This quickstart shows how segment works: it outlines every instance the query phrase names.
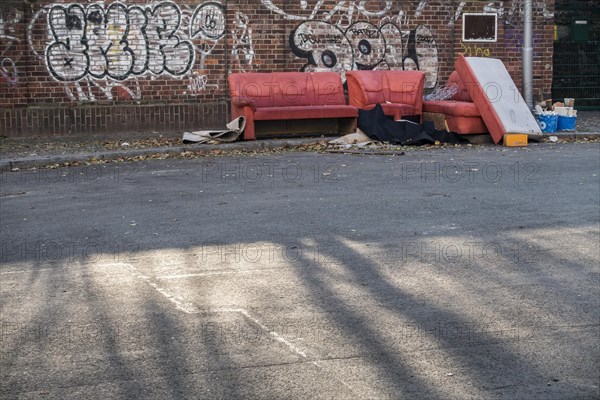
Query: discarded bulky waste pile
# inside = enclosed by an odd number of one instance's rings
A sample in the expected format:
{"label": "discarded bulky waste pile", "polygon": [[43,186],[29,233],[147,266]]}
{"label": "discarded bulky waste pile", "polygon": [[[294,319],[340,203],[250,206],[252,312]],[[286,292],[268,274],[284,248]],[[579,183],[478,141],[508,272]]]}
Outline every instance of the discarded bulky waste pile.
{"label": "discarded bulky waste pile", "polygon": [[[376,88],[382,82],[387,82],[385,87],[374,92],[376,101],[365,100],[360,95],[363,91],[351,92],[350,71],[347,75],[349,103],[341,96],[336,105],[345,114],[335,115],[328,114],[334,107],[326,104],[320,105],[298,106],[301,110],[290,110],[297,106],[288,104],[277,97],[284,105],[259,106],[261,95],[254,100],[247,95],[235,97],[232,92],[232,107],[244,107],[245,118],[239,117],[230,122],[225,130],[186,132],[183,138],[183,143],[216,143],[231,142],[241,139],[255,139],[255,122],[259,111],[270,110],[267,118],[262,113],[260,122],[276,122],[282,119],[281,125],[285,131],[289,120],[331,118],[356,119],[357,136],[351,136],[351,141],[387,143],[393,145],[420,145],[444,143],[452,144],[469,143],[468,136],[478,139],[475,135],[488,135],[494,143],[509,146],[526,146],[529,140],[542,140],[545,133],[551,133],[559,130],[574,131],[577,117],[573,98],[565,98],[563,103],[548,101],[537,104],[534,114],[518,91],[512,96],[503,96],[509,88],[517,87],[501,59],[459,56],[455,63],[455,68],[445,85],[424,96],[422,90],[411,94],[412,103],[403,103],[407,95],[385,98],[384,93],[392,93],[389,77],[384,80],[378,73],[387,71],[362,71],[365,87]],[[248,79],[275,79],[292,79],[301,82],[302,73],[283,72],[251,75]],[[395,71],[394,79],[400,79],[398,73],[406,73],[405,79],[414,78],[415,71]],[[320,111],[311,116],[304,110],[314,106]],[[421,89],[424,76],[419,74],[420,84]],[[343,132],[350,131],[346,123]],[[330,74],[324,79],[334,79]],[[343,91],[340,80],[339,93]],[[358,71],[354,71],[358,83]],[[334,74],[337,81],[340,76]]]}

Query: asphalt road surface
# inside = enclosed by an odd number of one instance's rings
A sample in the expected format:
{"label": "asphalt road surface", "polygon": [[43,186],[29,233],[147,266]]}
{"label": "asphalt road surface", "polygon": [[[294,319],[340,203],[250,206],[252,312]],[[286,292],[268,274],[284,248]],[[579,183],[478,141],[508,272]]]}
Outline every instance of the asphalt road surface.
{"label": "asphalt road surface", "polygon": [[599,399],[600,263],[600,144],[581,144],[542,144],[513,149],[496,146],[412,150],[402,157],[304,153],[157,161],[2,173],[0,184],[1,270],[0,399],[199,399],[211,398],[311,399]]}

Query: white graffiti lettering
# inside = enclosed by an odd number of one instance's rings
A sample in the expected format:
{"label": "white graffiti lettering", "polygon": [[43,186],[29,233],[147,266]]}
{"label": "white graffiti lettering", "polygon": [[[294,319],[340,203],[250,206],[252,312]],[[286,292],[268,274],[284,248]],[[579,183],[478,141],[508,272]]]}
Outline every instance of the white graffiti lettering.
{"label": "white graffiti lettering", "polygon": [[[497,13],[499,18],[505,17],[504,22],[506,25],[513,26],[521,26],[523,21],[523,0],[513,0],[510,5],[510,7],[506,12],[505,1],[490,2],[482,8],[485,13]],[[535,15],[541,15],[546,19],[551,18],[555,15],[549,11],[545,1],[534,1],[533,6]]]}
{"label": "white graffiti lettering", "polygon": [[[205,62],[218,42],[225,36],[225,12],[222,5],[215,1],[204,2],[193,9],[187,6],[181,7],[171,1],[162,1],[158,3],[145,5],[140,4],[126,5],[118,1],[108,4],[96,3],[85,6],[76,3],[47,5],[34,12],[27,30],[27,40],[34,57],[43,60],[51,76],[65,85],[65,92],[72,101],[96,101],[97,97],[140,100],[141,92],[137,77],[153,77],[165,75],[177,79],[182,79],[188,76],[193,88],[202,90],[215,89],[219,86],[207,83],[208,75],[195,73],[199,70],[205,70]],[[45,22],[48,29],[47,45],[41,49],[44,39],[35,36],[41,21]],[[133,82],[133,87],[127,87],[126,81]]]}
{"label": "white graffiti lettering", "polygon": [[153,7],[126,6],[121,3],[112,3],[106,8],[100,4],[92,4],[85,9],[79,4],[63,5],[53,5],[48,14],[48,25],[54,41],[46,49],[45,56],[48,69],[52,76],[59,81],[76,81],[88,75],[99,80],[107,76],[115,80],[124,80],[133,75],[139,75],[149,72],[156,75],[165,73],[175,76],[185,75],[191,68],[195,59],[194,47],[190,40],[181,39],[178,34],[181,26],[181,9],[173,2],[162,2]]}
{"label": "white graffiti lettering", "polygon": [[202,92],[206,90],[217,89],[219,85],[213,84],[208,84],[208,77],[206,74],[202,74],[201,71],[194,71],[188,81],[188,89],[191,94],[196,94]]}
{"label": "white graffiti lettering", "polygon": [[16,33],[16,25],[22,21],[23,14],[20,10],[14,7],[7,7],[5,13],[3,8],[0,14],[0,82],[4,82],[13,87],[17,85],[18,81],[18,73],[17,64],[20,58],[21,54],[16,48],[21,42]]}
{"label": "white graffiti lettering", "polygon": [[[281,7],[274,4],[273,0],[261,0],[264,7],[271,11],[280,15],[289,20],[314,20],[322,13],[321,21],[331,22],[340,27],[347,27],[352,23],[355,11],[359,15],[368,18],[381,18],[387,15],[392,10],[393,0],[338,0],[334,6],[330,6],[324,7],[325,0],[320,0],[316,1],[309,14],[298,14],[293,11],[289,12],[283,9],[284,5],[295,10],[299,9],[288,1],[282,1],[283,5]],[[308,11],[309,5],[307,0],[300,0],[300,9]],[[338,17],[340,21],[333,21]]]}
{"label": "white graffiti lettering", "polygon": [[[242,72],[251,70],[255,53],[252,40],[252,30],[249,28],[248,23],[249,19],[247,15],[238,11],[235,13],[234,22],[235,29],[231,31],[232,39],[233,37],[233,44],[231,53],[232,55],[238,71]],[[228,73],[232,73],[231,69]]]}

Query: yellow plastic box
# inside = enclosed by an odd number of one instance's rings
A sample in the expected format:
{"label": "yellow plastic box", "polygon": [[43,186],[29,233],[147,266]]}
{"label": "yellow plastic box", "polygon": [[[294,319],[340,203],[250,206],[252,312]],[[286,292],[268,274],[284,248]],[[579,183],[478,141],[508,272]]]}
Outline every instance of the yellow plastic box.
{"label": "yellow plastic box", "polygon": [[527,146],[528,144],[528,138],[527,134],[505,134],[503,137],[503,142],[504,146],[512,147]]}

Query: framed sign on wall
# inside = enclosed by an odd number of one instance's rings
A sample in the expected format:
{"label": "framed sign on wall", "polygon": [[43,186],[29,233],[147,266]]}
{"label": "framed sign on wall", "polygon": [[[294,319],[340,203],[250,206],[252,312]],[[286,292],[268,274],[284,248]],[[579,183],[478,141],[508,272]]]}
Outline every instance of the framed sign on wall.
{"label": "framed sign on wall", "polygon": [[493,13],[463,13],[462,36],[462,42],[497,42],[497,14]]}

